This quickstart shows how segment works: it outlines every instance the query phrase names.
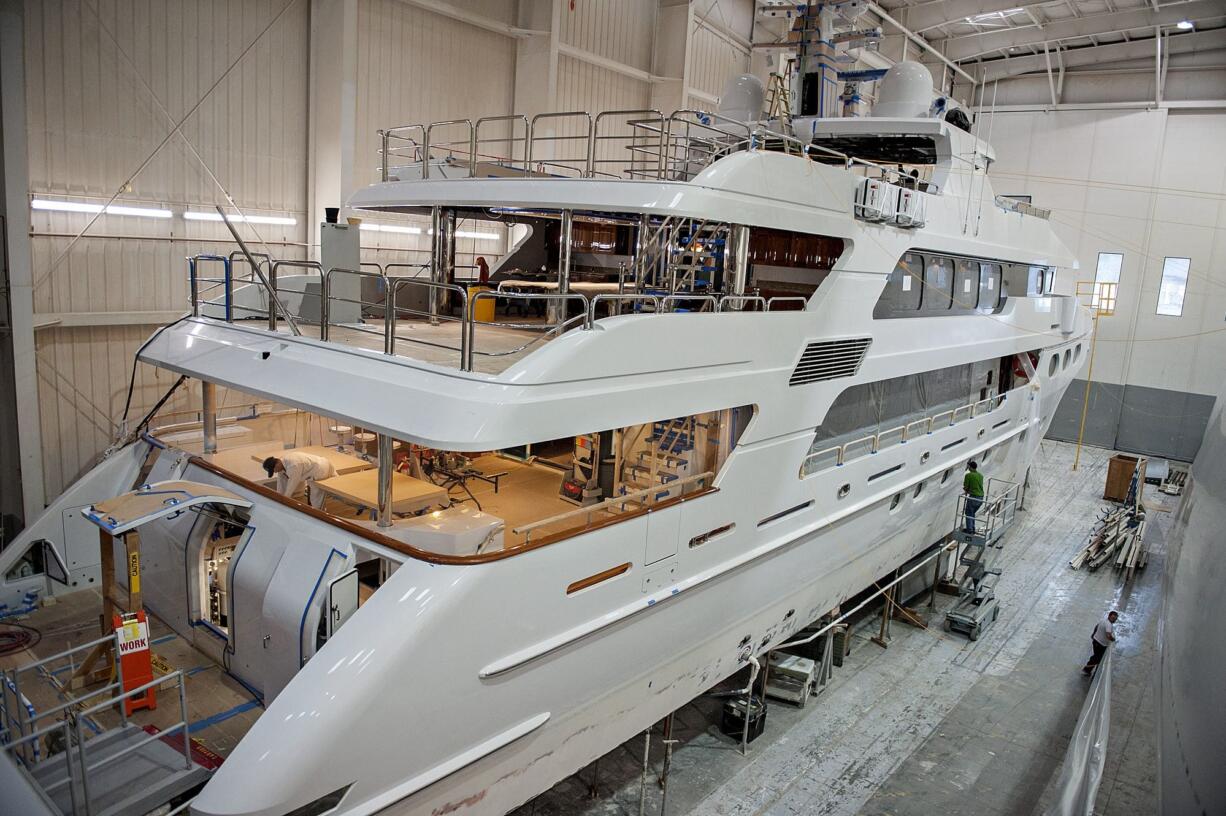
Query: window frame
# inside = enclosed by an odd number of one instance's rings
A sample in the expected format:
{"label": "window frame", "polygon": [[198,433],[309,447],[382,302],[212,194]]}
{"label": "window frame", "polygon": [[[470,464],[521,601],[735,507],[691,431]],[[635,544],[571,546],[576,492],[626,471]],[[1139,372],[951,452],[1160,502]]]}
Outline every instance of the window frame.
{"label": "window frame", "polygon": [[[1191,270],[1191,257],[1175,256],[1166,256],[1164,259],[1155,309],[1155,314],[1159,316],[1182,317],[1187,295],[1187,286]],[[1164,295],[1167,289],[1168,267],[1171,261],[1181,261],[1186,262],[1182,273],[1182,284],[1175,284],[1181,287],[1178,300],[1178,311],[1164,311]]]}
{"label": "window frame", "polygon": [[[1118,290],[1122,276],[1124,253],[1120,252],[1098,252],[1094,280],[1094,290],[1091,302],[1091,308],[1099,308],[1099,285],[1103,283],[1110,283],[1115,285]],[[1119,257],[1119,263],[1114,272],[1115,280],[1105,280],[1101,277],[1103,272],[1103,257]]]}
{"label": "window frame", "polygon": [[[967,258],[954,258],[953,292],[953,309],[960,311],[978,311],[982,282],[982,262]],[[960,279],[964,282],[973,281],[973,293],[966,293],[960,291],[958,286]],[[970,295],[973,302],[968,303],[959,301],[959,297],[966,297]]]}
{"label": "window frame", "polygon": [[[920,256],[924,259],[922,275],[922,290],[919,309],[920,313],[949,313],[953,307],[953,285],[955,274],[955,264],[954,259],[941,255],[933,254]],[[935,287],[929,280],[930,264],[943,265],[947,268],[948,285],[944,288]],[[944,305],[930,306],[929,295],[935,295],[935,291],[941,291],[944,296]]]}

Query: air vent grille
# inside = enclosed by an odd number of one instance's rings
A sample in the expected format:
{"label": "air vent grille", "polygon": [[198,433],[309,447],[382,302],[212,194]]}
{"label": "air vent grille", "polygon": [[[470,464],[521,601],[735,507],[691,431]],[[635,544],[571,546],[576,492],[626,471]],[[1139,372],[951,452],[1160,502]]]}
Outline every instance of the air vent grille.
{"label": "air vent grille", "polygon": [[871,343],[871,337],[829,341],[821,341],[808,344],[789,381],[789,385],[793,386],[851,376],[857,372]]}

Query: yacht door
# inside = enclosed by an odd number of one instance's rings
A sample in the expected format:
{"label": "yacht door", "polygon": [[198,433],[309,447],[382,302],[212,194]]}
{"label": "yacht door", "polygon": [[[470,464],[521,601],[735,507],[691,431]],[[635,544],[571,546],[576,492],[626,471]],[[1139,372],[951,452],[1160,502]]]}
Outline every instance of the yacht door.
{"label": "yacht door", "polygon": [[325,612],[327,616],[326,621],[326,636],[329,640],[342,624],[357,611],[359,604],[359,584],[358,573],[357,569],[352,569],[333,580],[329,585]]}
{"label": "yacht door", "polygon": [[647,519],[646,547],[644,562],[645,566],[676,554],[678,549],[678,537],[680,533],[680,514],[681,507],[677,506],[658,511],[648,512]]}

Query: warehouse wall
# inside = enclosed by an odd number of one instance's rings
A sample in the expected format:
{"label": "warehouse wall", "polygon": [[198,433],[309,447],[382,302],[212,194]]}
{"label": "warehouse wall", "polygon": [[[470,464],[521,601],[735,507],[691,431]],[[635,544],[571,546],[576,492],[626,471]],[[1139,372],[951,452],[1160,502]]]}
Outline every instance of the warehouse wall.
{"label": "warehouse wall", "polygon": [[[220,223],[184,219],[182,214],[228,204],[227,192],[245,213],[294,218],[293,226],[241,225],[253,248],[277,257],[309,257],[316,232],[307,211],[312,202],[311,21],[318,0],[13,0],[24,12],[29,196],[103,205],[118,190],[117,205],[170,210],[171,218],[101,215],[90,225],[90,213],[30,212],[39,424],[43,434],[43,488],[48,501],[91,466],[114,437],[123,414],[134,352],[153,330],[187,309],[186,255],[233,249],[227,230]],[[379,127],[452,118],[475,118],[526,109],[592,111],[655,105],[712,107],[728,76],[747,67],[753,3],[748,0],[699,0],[691,7],[672,0],[548,0],[445,0],[454,13],[479,16],[465,21],[408,0],[345,0],[356,21],[356,75],[352,130],[353,179],[356,186],[376,180]],[[382,262],[425,262],[430,236],[367,230],[362,239],[365,257]],[[505,251],[505,232],[489,225],[460,224],[460,230],[495,233],[496,239],[462,238],[456,242],[460,265]],[[130,416],[140,417],[174,379],[142,365],[137,367]],[[516,87],[517,70],[530,52],[544,53],[554,66]],[[198,407],[199,394],[188,388],[170,404],[179,411]],[[682,17],[661,43],[664,11]],[[677,59],[676,65],[659,66],[662,51]],[[527,86],[542,92],[517,98]],[[415,221],[388,215],[384,223]]]}
{"label": "warehouse wall", "polygon": [[[1077,280],[1093,280],[1099,251],[1124,254],[1117,311],[1101,320],[1085,438],[1091,444],[1185,460],[1194,457],[1220,384],[1226,351],[1226,158],[1226,113],[1161,109],[999,113],[982,119],[999,156],[994,172],[998,193],[1032,195],[1035,205],[1053,208],[1052,224],[1080,261]],[[1191,267],[1182,316],[1162,316],[1155,313],[1165,257],[1190,257]],[[1070,387],[1049,433],[1059,439],[1076,439],[1085,384],[1083,379]],[[1074,281],[1065,279],[1060,287],[1071,292]]]}
{"label": "warehouse wall", "polygon": [[[32,0],[24,4],[30,197],[102,203],[120,189],[119,204],[171,210],[169,219],[101,215],[82,240],[72,240],[90,221],[90,214],[34,211],[31,215],[36,324],[45,325],[36,335],[46,496],[53,497],[88,467],[112,439],[123,408],[135,350],[164,316],[186,310],[187,293],[184,255],[232,248],[224,224],[183,220],[185,210],[206,211],[226,201],[223,186],[245,212],[294,217],[295,227],[244,226],[247,239],[276,256],[301,255],[305,250],[307,41],[309,3],[278,0],[235,0],[212,2]],[[173,378],[141,366],[137,373],[133,412],[136,416],[159,397]],[[185,139],[172,134],[172,122],[181,122]]]}

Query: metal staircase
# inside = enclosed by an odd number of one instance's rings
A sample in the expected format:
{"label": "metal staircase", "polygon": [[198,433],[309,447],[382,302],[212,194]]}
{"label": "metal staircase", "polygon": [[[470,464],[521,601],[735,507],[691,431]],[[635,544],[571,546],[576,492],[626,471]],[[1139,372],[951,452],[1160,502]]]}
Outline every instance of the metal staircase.
{"label": "metal staircase", "polygon": [[689,475],[693,470],[695,439],[695,417],[689,416],[653,423],[651,435],[647,438],[645,447],[638,451],[634,461],[624,468],[625,479],[619,484],[618,495],[624,495],[658,486],[662,488],[659,492],[646,494],[645,499],[633,500],[641,504],[664,500],[671,495],[671,484]]}
{"label": "metal staircase", "polygon": [[698,219],[667,217],[650,231],[634,270],[636,283],[640,291],[654,291],[665,295],[680,294],[694,294],[710,291],[723,270],[724,254],[729,229],[727,225]]}

